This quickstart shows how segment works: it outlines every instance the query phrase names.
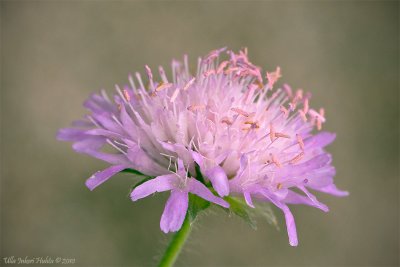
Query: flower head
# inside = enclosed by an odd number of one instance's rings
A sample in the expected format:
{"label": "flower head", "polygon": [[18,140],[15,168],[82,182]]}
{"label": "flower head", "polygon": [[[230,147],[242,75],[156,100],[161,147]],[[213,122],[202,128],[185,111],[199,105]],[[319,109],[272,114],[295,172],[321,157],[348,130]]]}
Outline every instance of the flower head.
{"label": "flower head", "polygon": [[[282,75],[279,67],[273,72],[267,72],[264,83],[261,68],[251,63],[246,49],[237,54],[228,50],[228,60],[220,61],[222,49],[212,51],[204,58],[199,58],[196,73],[190,74],[187,55],[182,62],[172,60],[172,80],[168,79],[163,67],[159,67],[159,76],[154,75],[150,67],[146,66],[147,84],[137,72],[136,83],[131,75],[129,84],[121,88],[117,86],[112,101],[103,91],[99,94],[94,94],[83,104],[91,112],[84,119],[74,123],[74,128],[60,129],[58,139],[74,142],[73,147],[77,152],[88,154],[111,164],[106,170],[96,173],[85,184],[92,190],[115,174],[125,169],[134,169],[148,176],[155,177],[136,187],[131,194],[133,202],[155,192],[172,191],[161,219],[161,229],[166,232],[179,230],[188,208],[188,193],[196,194],[206,200],[227,208],[229,204],[221,198],[230,195],[242,195],[249,207],[254,207],[253,200],[271,202],[284,212],[291,246],[298,244],[294,219],[287,204],[304,204],[328,211],[327,206],[318,201],[309,189],[319,191],[338,196],[344,196],[348,193],[338,190],[332,181],[336,171],[331,164],[331,156],[323,148],[335,139],[335,134],[324,132],[314,133],[314,129],[321,130],[325,117],[324,109],[314,110],[309,105],[311,95],[300,89],[294,91],[287,85],[277,89],[272,88]],[[102,149],[106,146],[113,146],[115,153],[107,153]],[[209,184],[219,196],[215,196],[205,184]],[[205,179],[201,183],[197,168]]]}

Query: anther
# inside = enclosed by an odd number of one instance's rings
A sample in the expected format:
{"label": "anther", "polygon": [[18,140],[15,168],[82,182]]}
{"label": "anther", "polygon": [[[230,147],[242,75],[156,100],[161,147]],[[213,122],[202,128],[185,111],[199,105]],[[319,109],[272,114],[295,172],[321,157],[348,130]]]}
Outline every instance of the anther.
{"label": "anther", "polygon": [[299,145],[300,149],[304,151],[304,143],[302,137],[298,134],[296,134],[297,141]]}
{"label": "anther", "polygon": [[187,108],[189,111],[193,111],[205,109],[205,105],[191,105]]}
{"label": "anther", "polygon": [[275,138],[275,131],[272,123],[270,123],[270,138],[271,142],[273,142]]}
{"label": "anther", "polygon": [[194,81],[195,83],[195,78],[192,78],[183,88],[184,91],[188,90],[191,85],[193,85]]}
{"label": "anther", "polygon": [[243,116],[248,117],[251,115],[247,112],[241,109],[237,108],[231,108],[231,110]]}
{"label": "anther", "polygon": [[130,99],[130,95],[129,92],[125,89],[124,88],[123,93],[125,98],[129,103]]}
{"label": "anther", "polygon": [[270,154],[272,162],[279,168],[283,167],[282,166],[281,164],[275,156],[276,155]]}
{"label": "anther", "polygon": [[228,125],[232,125],[232,122],[229,118],[225,117],[221,119],[221,123],[224,123]]}
{"label": "anther", "polygon": [[304,152],[302,152],[300,153],[288,162],[291,164],[294,164],[301,160],[304,156]]}
{"label": "anther", "polygon": [[282,183],[278,183],[277,185],[277,189],[280,190],[282,187],[283,186]]}
{"label": "anther", "polygon": [[275,132],[275,137],[280,137],[290,139],[290,136],[286,134],[278,132]]}
{"label": "anther", "polygon": [[298,112],[300,115],[300,116],[304,122],[307,122],[307,117],[303,110],[298,110]]}
{"label": "anther", "polygon": [[156,91],[158,92],[164,90],[164,89],[168,89],[168,88],[172,87],[172,83],[160,83],[155,90]]}
{"label": "anther", "polygon": [[288,118],[289,113],[288,109],[287,109],[282,105],[281,104],[280,109],[286,118],[287,116]]}

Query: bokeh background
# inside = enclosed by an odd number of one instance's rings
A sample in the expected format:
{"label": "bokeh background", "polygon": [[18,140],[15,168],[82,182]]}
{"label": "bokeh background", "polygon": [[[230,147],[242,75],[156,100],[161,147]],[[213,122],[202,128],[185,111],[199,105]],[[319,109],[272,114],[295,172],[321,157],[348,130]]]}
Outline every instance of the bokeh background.
{"label": "bokeh background", "polygon": [[330,206],[331,211],[326,214],[313,208],[298,206],[292,208],[297,222],[300,244],[296,249],[289,246],[282,216],[275,208],[281,227],[280,231],[260,220],[258,230],[254,231],[239,219],[216,210],[201,218],[179,261],[177,266],[397,266],[399,262],[399,29],[399,1],[283,1],[153,2],[127,1],[1,1],[1,258],[8,256],[45,256],[75,258],[77,266],[154,266],[169,238],[159,230],[159,220],[167,194],[159,194],[133,204],[127,197],[136,178],[122,173],[93,192],[85,189],[84,182],[92,173],[105,167],[105,163],[73,152],[69,144],[55,141],[56,130],[86,113],[81,105],[90,92],[104,88],[111,92],[115,83],[125,84],[129,72],[141,70],[146,63],[155,68],[160,64],[168,66],[172,58],[179,58],[187,52],[193,60],[213,49],[226,46],[236,50],[247,45],[253,63],[269,70],[281,65],[284,82],[313,92],[312,105],[326,107],[328,120],[325,129],[337,132],[338,138],[328,149],[334,156],[334,164],[337,168],[336,184],[352,193],[349,197],[340,199],[319,194],[321,200]]}

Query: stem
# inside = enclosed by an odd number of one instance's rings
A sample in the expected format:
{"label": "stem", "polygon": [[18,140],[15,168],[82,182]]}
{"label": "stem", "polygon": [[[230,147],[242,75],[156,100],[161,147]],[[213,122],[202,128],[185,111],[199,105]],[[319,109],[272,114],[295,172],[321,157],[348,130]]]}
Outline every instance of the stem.
{"label": "stem", "polygon": [[172,267],[177,259],[189,235],[191,231],[190,220],[189,216],[187,215],[180,230],[173,236],[161,260],[159,264],[159,267]]}

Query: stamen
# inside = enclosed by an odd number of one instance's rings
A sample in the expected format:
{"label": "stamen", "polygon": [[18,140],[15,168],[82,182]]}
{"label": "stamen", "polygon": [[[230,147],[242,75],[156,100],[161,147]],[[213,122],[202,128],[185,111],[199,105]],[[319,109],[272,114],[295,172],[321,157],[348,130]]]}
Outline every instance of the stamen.
{"label": "stamen", "polygon": [[282,187],[283,186],[282,183],[278,183],[277,185],[277,189],[280,190]]}
{"label": "stamen", "polygon": [[231,110],[243,116],[248,117],[251,115],[247,112],[241,109],[237,108],[231,108]]}
{"label": "stamen", "polygon": [[229,61],[225,61],[221,62],[221,63],[218,68],[216,73],[218,74],[222,72],[225,67],[229,64]]}
{"label": "stamen", "polygon": [[193,83],[194,83],[196,78],[195,77],[191,79],[183,88],[184,91],[188,90],[191,85],[193,85]]}
{"label": "stamen", "polygon": [[303,109],[304,114],[308,114],[307,113],[309,109],[309,99],[307,98],[304,100]]}
{"label": "stamen", "polygon": [[270,123],[270,138],[271,142],[273,142],[275,138],[275,131],[272,123]]}
{"label": "stamen", "polygon": [[252,129],[256,129],[260,128],[259,124],[257,122],[251,121],[247,121],[243,123],[251,126],[250,127],[249,129],[244,129],[247,130]]}
{"label": "stamen", "polygon": [[130,95],[129,92],[125,89],[124,88],[123,93],[125,98],[129,103],[130,99]]}
{"label": "stamen", "polygon": [[286,134],[278,132],[275,132],[275,137],[280,137],[290,139],[290,136]]}
{"label": "stamen", "polygon": [[209,70],[203,73],[204,77],[207,77],[211,75],[216,74],[216,73],[214,69],[210,69],[212,70]]}
{"label": "stamen", "polygon": [[302,152],[300,153],[288,162],[291,164],[294,164],[301,160],[304,156],[304,152]]}
{"label": "stamen", "polygon": [[180,90],[179,87],[177,88],[176,89],[172,95],[170,101],[171,103],[174,102],[178,95]]}
{"label": "stamen", "polygon": [[167,78],[164,70],[162,66],[159,66],[159,70],[160,76],[162,79],[164,84],[168,83],[168,79]]}
{"label": "stamen", "polygon": [[221,119],[221,123],[224,123],[228,125],[232,125],[232,121],[227,117],[225,117]]}
{"label": "stamen", "polygon": [[296,134],[297,141],[300,147],[300,149],[304,151],[304,143],[302,137],[298,134]]}
{"label": "stamen", "polygon": [[279,168],[283,167],[282,166],[281,164],[275,156],[276,155],[270,154],[272,162]]}
{"label": "stamen", "polygon": [[160,83],[155,90],[156,91],[158,92],[164,90],[164,89],[168,89],[174,85],[171,83]]}
{"label": "stamen", "polygon": [[288,118],[289,113],[288,109],[287,109],[282,105],[281,104],[280,109],[286,118],[287,116]]}
{"label": "stamen", "polygon": [[298,114],[299,113],[301,117],[304,122],[307,122],[307,118],[306,115],[303,110],[298,110]]}
{"label": "stamen", "polygon": [[273,88],[273,85],[277,82],[280,77],[282,77],[281,72],[281,70],[279,66],[278,66],[275,71],[270,73],[268,72],[266,72],[266,77],[268,81],[268,86],[269,88]]}
{"label": "stamen", "polygon": [[205,109],[205,105],[191,105],[187,108],[189,111],[193,111]]}

